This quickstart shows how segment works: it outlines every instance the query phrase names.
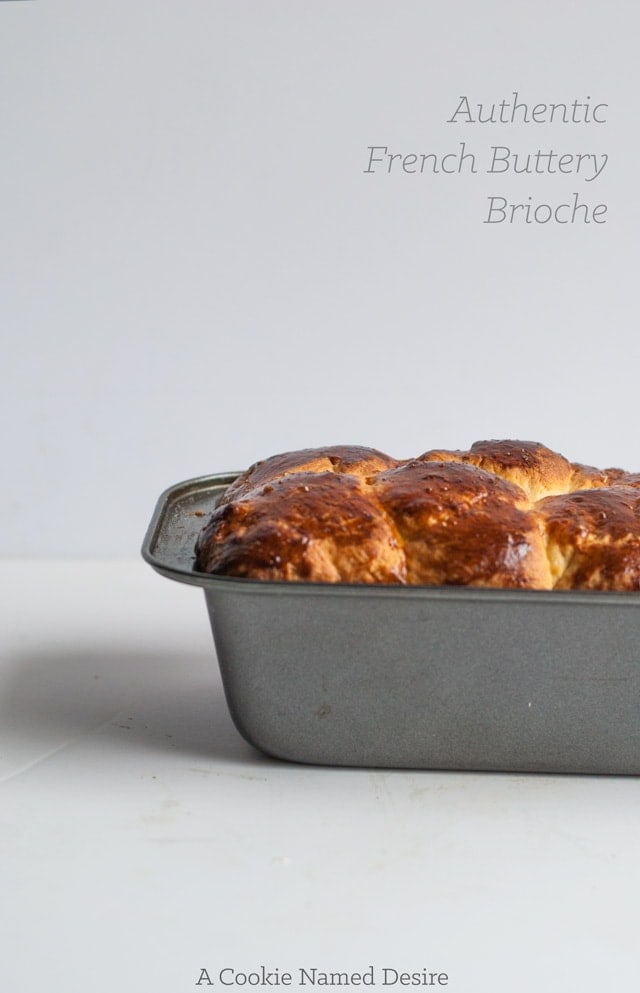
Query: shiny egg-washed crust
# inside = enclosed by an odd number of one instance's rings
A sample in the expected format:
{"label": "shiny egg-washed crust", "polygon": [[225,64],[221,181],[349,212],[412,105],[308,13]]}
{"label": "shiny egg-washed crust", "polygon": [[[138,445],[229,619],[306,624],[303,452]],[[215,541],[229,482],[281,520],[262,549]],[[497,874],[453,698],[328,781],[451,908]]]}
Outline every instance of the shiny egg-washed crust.
{"label": "shiny egg-washed crust", "polygon": [[370,498],[362,479],[346,474],[300,471],[277,478],[253,491],[245,492],[244,497],[218,506],[199,543],[198,566],[202,571],[261,579],[305,580],[336,582],[397,583],[406,581],[405,559],[393,526]]}
{"label": "shiny egg-washed crust", "polygon": [[559,589],[640,590],[640,487],[618,485],[609,487],[577,491],[565,496],[554,496],[541,500],[536,509],[545,527],[548,543],[548,554],[554,587]]}
{"label": "shiny egg-washed crust", "polygon": [[397,460],[373,449],[357,446],[333,446],[320,449],[305,449],[281,454],[257,462],[239,476],[223,495],[218,504],[228,503],[277,478],[296,473],[306,472],[319,473],[329,472],[350,474],[359,477],[366,477],[398,464]]}
{"label": "shiny egg-washed crust", "polygon": [[640,474],[573,463],[537,442],[484,441],[474,443],[468,451],[431,450],[413,460],[397,460],[376,450],[358,446],[336,446],[285,453],[256,463],[238,477],[223,495],[197,540],[195,568],[205,573],[268,580],[395,584],[461,585],[524,589],[640,590]]}

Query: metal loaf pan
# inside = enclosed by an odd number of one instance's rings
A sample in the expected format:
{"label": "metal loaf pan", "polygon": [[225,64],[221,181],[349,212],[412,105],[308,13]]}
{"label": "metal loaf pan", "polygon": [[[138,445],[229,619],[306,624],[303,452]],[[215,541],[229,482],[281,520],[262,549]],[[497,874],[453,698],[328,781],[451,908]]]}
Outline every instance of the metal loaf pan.
{"label": "metal loaf pan", "polygon": [[193,571],[195,539],[217,498],[237,474],[201,477],[174,485],[160,497],[142,548],[144,559],[163,575],[204,589],[228,705],[239,732],[254,746],[272,756],[304,763],[403,768],[625,774],[640,774],[640,593],[546,592],[447,587],[409,587],[271,582],[212,576]]}

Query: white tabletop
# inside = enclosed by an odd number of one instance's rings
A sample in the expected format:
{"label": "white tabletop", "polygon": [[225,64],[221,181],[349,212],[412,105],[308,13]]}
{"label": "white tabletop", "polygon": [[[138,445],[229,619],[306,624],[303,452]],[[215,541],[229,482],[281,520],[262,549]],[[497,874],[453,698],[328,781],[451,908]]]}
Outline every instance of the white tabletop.
{"label": "white tabletop", "polygon": [[162,580],[139,561],[50,561],[1,562],[2,625],[0,759],[1,898],[3,906],[0,988],[15,993],[114,993],[184,993],[196,989],[238,989],[247,973],[260,989],[276,984],[305,989],[346,983],[398,991],[416,983],[463,993],[524,993],[636,989],[640,957],[636,942],[640,860],[640,784],[633,778],[379,771],[303,767],[270,760],[255,752],[235,731],[226,708],[201,591]]}

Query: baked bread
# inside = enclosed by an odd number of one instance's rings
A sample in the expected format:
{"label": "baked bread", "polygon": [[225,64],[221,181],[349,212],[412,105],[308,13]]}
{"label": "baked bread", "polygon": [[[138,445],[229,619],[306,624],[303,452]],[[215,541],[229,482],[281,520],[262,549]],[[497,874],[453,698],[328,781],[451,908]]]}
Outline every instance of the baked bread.
{"label": "baked bread", "polygon": [[575,464],[537,442],[483,441],[474,443],[468,451],[430,450],[412,460],[397,460],[374,449],[356,446],[336,446],[280,454],[254,464],[227,489],[197,539],[195,568],[205,573],[268,580],[395,584],[431,584],[526,589],[640,590],[640,474]]}

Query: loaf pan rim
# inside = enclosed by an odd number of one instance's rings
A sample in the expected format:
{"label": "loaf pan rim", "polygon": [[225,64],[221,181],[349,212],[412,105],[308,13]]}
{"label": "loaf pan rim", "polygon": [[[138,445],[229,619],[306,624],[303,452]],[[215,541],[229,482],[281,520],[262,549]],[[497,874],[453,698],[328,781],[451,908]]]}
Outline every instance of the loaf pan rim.
{"label": "loaf pan rim", "polygon": [[170,506],[182,495],[205,489],[228,486],[241,474],[237,470],[188,478],[165,488],[158,498],[141,547],[142,558],[158,573],[177,582],[210,590],[232,587],[235,591],[259,592],[268,595],[294,595],[375,596],[426,599],[444,599],[502,601],[545,601],[585,605],[606,604],[624,604],[631,607],[640,605],[640,591],[556,590],[538,590],[447,585],[342,583],[315,581],[262,580],[252,578],[214,575],[198,571],[187,565],[177,567],[162,560],[154,551]]}

